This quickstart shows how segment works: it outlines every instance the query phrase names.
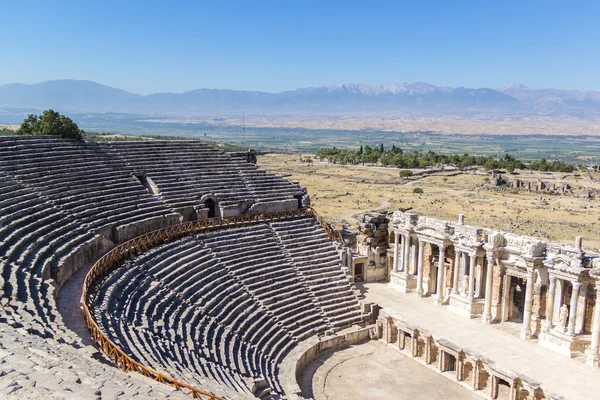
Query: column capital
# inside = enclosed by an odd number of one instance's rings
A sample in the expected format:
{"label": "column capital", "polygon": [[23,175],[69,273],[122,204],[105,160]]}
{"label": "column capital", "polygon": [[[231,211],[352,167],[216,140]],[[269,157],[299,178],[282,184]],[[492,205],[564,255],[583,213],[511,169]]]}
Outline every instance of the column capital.
{"label": "column capital", "polygon": [[534,275],[536,268],[528,266],[526,270],[527,270],[527,276],[526,276],[528,280],[534,278]]}
{"label": "column capital", "polygon": [[578,290],[582,284],[580,281],[571,281],[571,283],[573,287],[574,290]]}
{"label": "column capital", "polygon": [[426,242],[421,240],[418,240],[418,244],[420,248],[424,248],[426,244]]}
{"label": "column capital", "polygon": [[544,267],[543,262],[544,259],[541,257],[524,257],[525,263],[526,266],[528,271],[538,269]]}

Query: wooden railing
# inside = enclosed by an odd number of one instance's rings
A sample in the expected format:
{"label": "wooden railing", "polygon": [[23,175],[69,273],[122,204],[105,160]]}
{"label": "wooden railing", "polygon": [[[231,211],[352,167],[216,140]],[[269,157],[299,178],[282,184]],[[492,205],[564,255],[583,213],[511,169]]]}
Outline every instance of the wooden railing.
{"label": "wooden railing", "polygon": [[198,399],[217,400],[224,400],[224,398],[197,388],[177,380],[168,375],[146,366],[136,361],[124,352],[103,333],[97,324],[91,312],[92,305],[89,296],[88,290],[93,287],[96,281],[112,270],[120,266],[126,261],[154,247],[169,241],[177,240],[189,235],[216,230],[268,222],[274,222],[309,216],[315,218],[323,227],[330,239],[343,242],[340,232],[334,231],[314,209],[306,208],[287,212],[253,215],[243,215],[225,218],[215,218],[201,221],[184,223],[150,232],[142,235],[116,246],[98,260],[92,267],[84,279],[81,302],[86,323],[93,339],[101,349],[115,364],[126,372],[134,371],[162,383],[167,384]]}
{"label": "wooden railing", "polygon": [[312,216],[319,222],[326,232],[330,239],[334,241],[338,241],[340,244],[344,244],[344,239],[343,241],[342,233],[339,231],[333,230],[330,226],[321,215],[318,214],[315,210],[311,208],[310,211]]}

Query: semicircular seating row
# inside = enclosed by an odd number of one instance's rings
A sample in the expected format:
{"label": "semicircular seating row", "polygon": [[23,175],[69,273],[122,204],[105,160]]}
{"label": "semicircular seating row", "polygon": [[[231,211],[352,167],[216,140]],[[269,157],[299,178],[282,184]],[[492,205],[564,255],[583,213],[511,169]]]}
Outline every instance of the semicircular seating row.
{"label": "semicircular seating row", "polygon": [[249,163],[240,157],[229,155],[225,156],[223,151],[198,141],[127,141],[123,142],[101,143],[102,150],[112,155],[134,172],[150,176],[160,189],[160,196],[173,208],[185,206],[198,200],[198,193],[214,193],[220,205],[232,205],[247,201],[260,204],[261,203],[292,199],[296,196],[305,192],[298,184],[282,177],[259,169],[255,164]]}
{"label": "semicircular seating row", "polygon": [[323,229],[313,218],[301,218],[287,221],[261,224],[193,236],[154,248],[103,278],[93,290],[93,312],[98,323],[107,336],[139,362],[165,372],[187,383],[209,388],[212,381],[246,394],[256,379],[266,382],[272,392],[281,394],[282,389],[278,380],[279,366],[284,357],[298,342],[315,335],[361,322],[362,318],[358,301],[342,270],[336,250]]}
{"label": "semicircular seating row", "polygon": [[[174,210],[177,205],[195,206],[200,194],[212,192],[226,204],[242,199],[253,201],[271,201],[283,198],[291,199],[301,190],[299,185],[261,171],[253,164],[197,141],[126,142],[115,144],[99,144],[53,137],[1,136],[0,141],[0,294],[3,307],[10,307],[22,321],[18,325],[39,336],[60,338],[75,343],[79,339],[65,329],[55,305],[55,282],[62,283],[77,269],[117,243],[146,232],[181,222],[183,216]],[[161,186],[161,195],[152,195],[131,173],[139,170],[155,175]]]}

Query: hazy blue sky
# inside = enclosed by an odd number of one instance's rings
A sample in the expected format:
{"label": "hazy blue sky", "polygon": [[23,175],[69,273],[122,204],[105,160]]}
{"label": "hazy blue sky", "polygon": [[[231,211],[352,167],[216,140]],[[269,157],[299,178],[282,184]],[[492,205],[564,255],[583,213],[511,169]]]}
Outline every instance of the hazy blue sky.
{"label": "hazy blue sky", "polygon": [[600,90],[600,1],[450,1],[367,1],[363,2],[289,1],[189,1],[185,2],[123,1],[65,2],[0,0],[0,84],[17,82],[28,83],[67,78],[91,80],[143,94],[158,91],[183,91],[204,87],[276,91],[329,83],[397,83],[407,81],[424,81],[439,85],[495,88],[518,82],[534,87],[550,87]]}

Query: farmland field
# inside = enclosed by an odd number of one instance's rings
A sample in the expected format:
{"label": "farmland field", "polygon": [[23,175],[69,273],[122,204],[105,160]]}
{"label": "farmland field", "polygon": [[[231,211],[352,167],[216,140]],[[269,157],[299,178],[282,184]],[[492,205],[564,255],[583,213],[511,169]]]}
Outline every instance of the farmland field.
{"label": "farmland field", "polygon": [[264,151],[291,152],[313,152],[322,147],[344,147],[357,148],[361,145],[382,143],[386,146],[396,145],[406,149],[444,153],[467,153],[475,155],[489,155],[500,157],[508,153],[519,159],[526,160],[536,160],[541,158],[558,159],[573,163],[591,162],[600,163],[600,137],[580,135],[511,135],[444,134],[432,132],[401,132],[366,130],[306,129],[300,128],[262,128],[248,127],[244,129],[238,126],[219,126],[208,124],[198,124],[147,122],[137,120],[133,118],[112,118],[100,119],[96,117],[92,119],[82,119],[80,123],[83,129],[90,131],[100,131],[136,135],[180,136],[186,138],[197,138],[245,146]]}

